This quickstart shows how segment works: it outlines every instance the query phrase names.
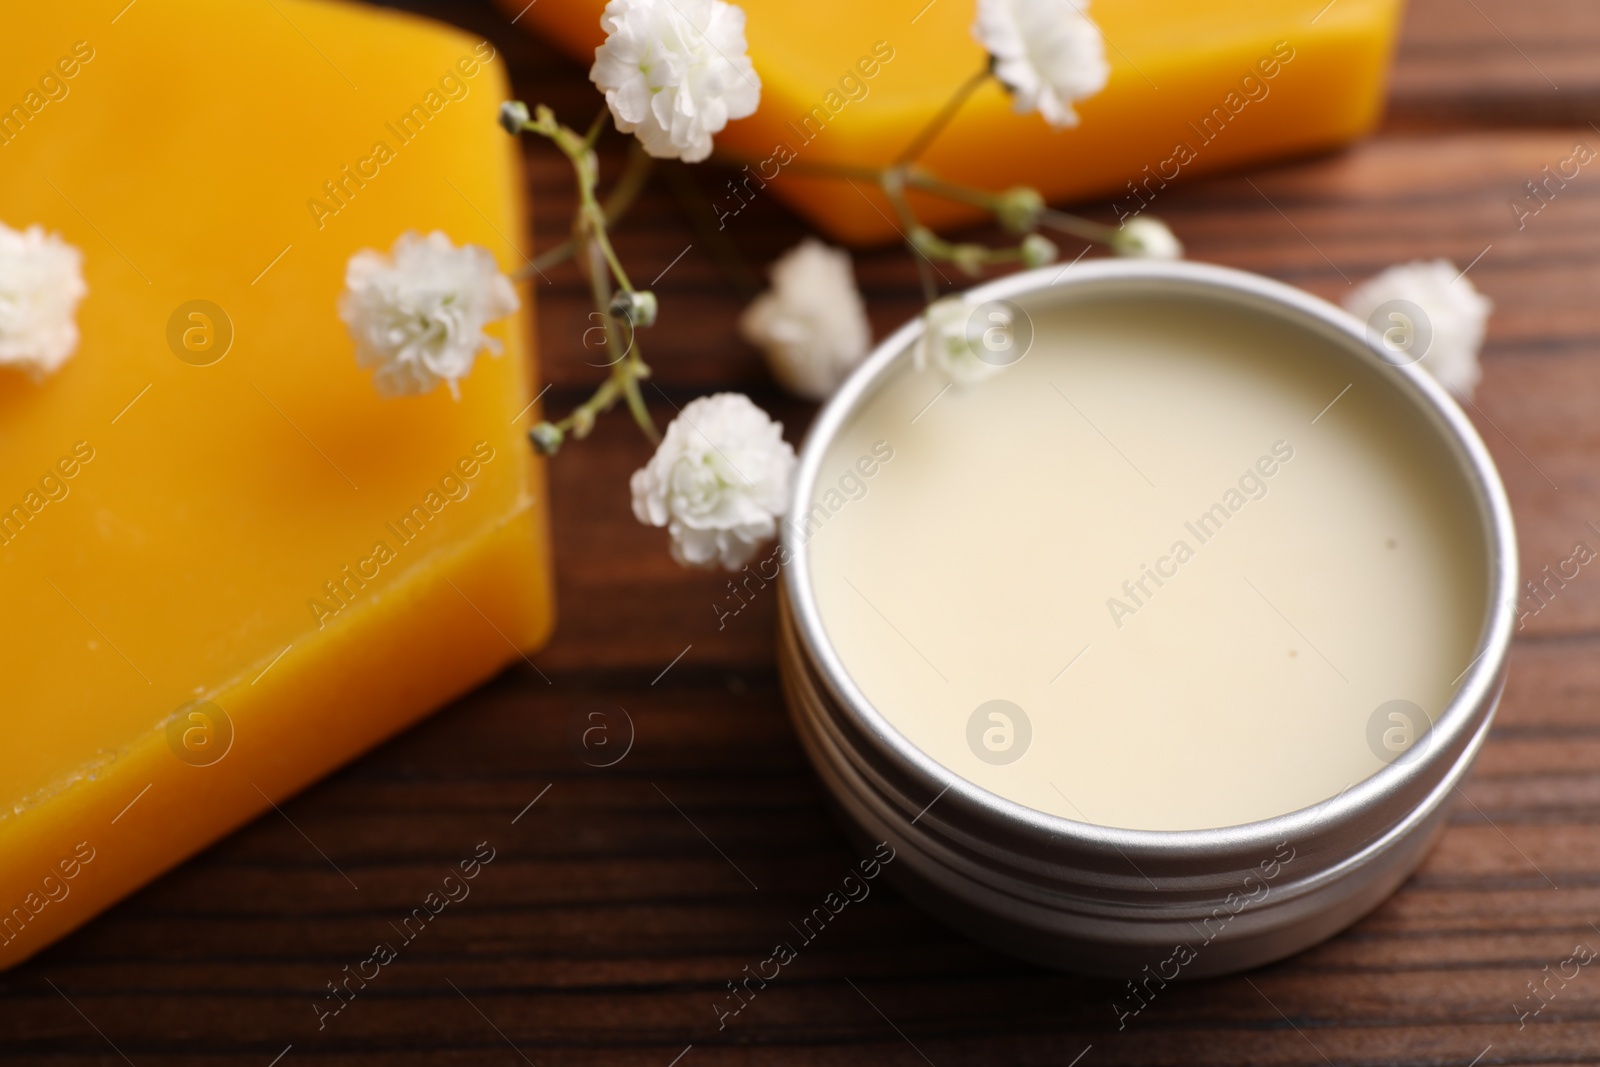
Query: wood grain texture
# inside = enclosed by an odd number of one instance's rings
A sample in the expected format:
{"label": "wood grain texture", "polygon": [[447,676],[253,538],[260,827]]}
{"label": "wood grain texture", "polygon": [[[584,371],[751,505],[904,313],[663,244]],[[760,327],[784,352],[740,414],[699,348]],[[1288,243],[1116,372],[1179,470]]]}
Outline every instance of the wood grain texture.
{"label": "wood grain texture", "polygon": [[[629,512],[625,480],[649,450],[621,416],[551,465],[561,619],[554,644],[521,666],[212,849],[0,981],[0,1063],[33,1065],[267,1064],[412,1065],[1054,1064],[1428,1064],[1591,1063],[1600,1058],[1600,973],[1588,967],[1522,1027],[1512,1005],[1580,943],[1600,940],[1600,575],[1587,569],[1525,623],[1498,723],[1436,851],[1396,896],[1345,934],[1286,962],[1245,976],[1170,987],[1119,1031],[1112,986],[1022,966],[951,933],[881,885],[827,928],[746,1010],[719,1030],[711,1004],[838,881],[854,859],[785,721],[771,660],[776,601],[769,590],[718,626],[725,579],[681,571]],[[1600,144],[1586,117],[1600,91],[1600,16],[1585,0],[1413,0],[1394,84],[1394,119],[1377,138],[1341,154],[1165,190],[1156,206],[1199,258],[1262,272],[1331,298],[1394,260],[1447,255],[1497,302],[1474,419],[1503,471],[1519,525],[1527,573],[1567,557],[1575,539],[1600,546],[1600,357],[1600,172],[1583,171],[1521,228],[1507,202],[1580,140]],[[657,417],[714,388],[750,390],[799,438],[813,409],[777,395],[732,325],[743,298],[714,261],[686,206],[657,181],[618,239],[635,272],[650,278],[694,245],[657,285],[667,312],[648,338]],[[519,33],[484,3],[408,3],[493,37],[509,56],[521,95],[585,116],[595,103],[579,69]],[[465,900],[449,906],[320,1031],[324,988],[372,951],[480,841],[497,850]],[[576,273],[564,266],[540,286],[540,338],[553,408],[564,411],[597,379],[580,343],[588,309]],[[916,310],[916,275],[902,252],[883,249],[857,261],[880,335]],[[758,269],[804,231],[773,203],[758,201],[728,228],[734,247]],[[573,201],[562,164],[531,144],[526,163],[540,248],[563,226]],[[601,720],[620,751],[627,734],[633,747],[612,767],[573,738]]]}
{"label": "wood grain texture", "polygon": [[1600,64],[1596,64],[1596,42],[1600,40],[1600,8],[1586,0],[1409,0],[1391,95],[1391,115],[1405,124],[1436,123],[1519,125],[1561,123],[1582,126],[1600,119]]}

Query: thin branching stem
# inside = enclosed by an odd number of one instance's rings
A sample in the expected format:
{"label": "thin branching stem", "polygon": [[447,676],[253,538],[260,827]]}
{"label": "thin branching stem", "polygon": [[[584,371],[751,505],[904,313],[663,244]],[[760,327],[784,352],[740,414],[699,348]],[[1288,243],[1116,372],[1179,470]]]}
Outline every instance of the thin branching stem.
{"label": "thin branching stem", "polygon": [[[608,377],[589,399],[556,425],[560,429],[582,440],[592,430],[596,417],[613,407],[618,399],[624,399],[640,428],[652,443],[659,443],[659,434],[642,400],[637,381],[650,375],[649,368],[643,361],[637,338],[630,328],[626,348],[620,335],[620,324],[604,311],[610,304],[611,288],[603,253],[592,238],[588,243],[589,252],[584,261],[594,303],[601,312],[607,350],[611,359]],[[574,226],[583,226],[582,216]]]}
{"label": "thin branching stem", "polygon": [[660,441],[658,432],[642,400],[637,381],[650,375],[631,324],[626,347],[620,336],[621,325],[611,313],[612,282],[630,294],[635,290],[609,239],[608,224],[628,208],[644,186],[649,170],[649,159],[636,144],[626,171],[604,206],[597,197],[598,163],[594,148],[609,121],[609,110],[602,109],[583,138],[557,122],[549,108],[540,106],[535,119],[524,124],[523,129],[546,137],[566,155],[574,171],[579,201],[571,236],[564,246],[567,256],[583,248],[580,264],[589,283],[592,298],[603,325],[610,360],[608,376],[591,397],[555,425],[559,429],[581,439],[592,430],[596,417],[613,407],[618,399],[625,399],[640,428],[652,442]]}
{"label": "thin branching stem", "polygon": [[910,188],[981,208],[995,214],[1001,209],[1003,197],[999,194],[946,181],[923,170],[913,168],[906,172],[905,184]]}
{"label": "thin branching stem", "polygon": [[609,106],[602,108],[593,120],[584,140],[584,144],[588,149],[593,149],[602,135],[608,122],[610,115]]}
{"label": "thin branching stem", "polygon": [[960,86],[940,111],[922,129],[896,160],[896,166],[906,166],[916,161],[955,117],[971,95],[991,77],[991,70],[988,63]]}
{"label": "thin branching stem", "polygon": [[[557,122],[550,109],[541,105],[522,129],[547,138],[565,154],[573,167],[579,201],[570,237],[515,274],[521,278],[576,256],[602,321],[610,362],[607,376],[591,396],[553,427],[580,439],[590,434],[597,417],[623,400],[649,441],[661,441],[639,385],[652,375],[638,344],[635,325],[612,314],[613,285],[632,297],[638,295],[609,237],[609,228],[626,214],[649,180],[652,160],[635,141],[626,167],[603,204],[597,195],[598,165],[595,148],[610,124],[610,109],[602,109],[583,136]],[[996,216],[1014,233],[1044,227],[1097,243],[1113,244],[1118,229],[1059,211],[1044,209],[1037,193],[1023,188],[997,193],[945,180],[916,165],[918,160],[950,124],[964,105],[994,74],[988,64],[961,84],[942,108],[918,132],[890,166],[876,167],[791,159],[783,168],[798,175],[874,182],[891,205],[917,269],[925,300],[931,306],[939,297],[935,263],[942,260],[973,276],[987,266],[1025,262],[1038,255],[1039,237],[1028,237],[1021,245],[1000,247],[945,240],[921,222],[906,194],[912,190],[973,206]],[[686,174],[670,173],[676,193],[687,200],[691,187]],[[750,165],[735,156],[720,155],[717,161],[737,167]],[[716,240],[707,239],[714,251],[727,252]]]}
{"label": "thin branching stem", "polygon": [[[604,202],[604,212],[608,229],[626,216],[647,184],[653,172],[654,161],[635,140],[632,145],[626,166],[616,185]],[[531,265],[520,268],[511,275],[515,280],[523,280],[535,274],[558,265],[572,257],[578,245],[569,236],[558,245],[536,256]]]}
{"label": "thin branching stem", "polygon": [[1111,245],[1119,232],[1118,228],[1095,222],[1091,220],[1052,209],[1042,211],[1039,217],[1040,225],[1090,242]]}

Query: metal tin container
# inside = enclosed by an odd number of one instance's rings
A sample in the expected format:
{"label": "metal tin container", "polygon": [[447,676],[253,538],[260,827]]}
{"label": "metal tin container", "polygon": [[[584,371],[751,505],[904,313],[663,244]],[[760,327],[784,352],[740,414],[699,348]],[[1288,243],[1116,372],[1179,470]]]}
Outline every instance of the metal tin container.
{"label": "metal tin container", "polygon": [[[1444,823],[1451,799],[1487,735],[1505,678],[1517,579],[1515,537],[1509,506],[1492,461],[1471,424],[1431,377],[1414,366],[1398,366],[1362,323],[1316,297],[1259,276],[1196,263],[1112,260],[1018,274],[976,289],[971,301],[1048,302],[1120,295],[1196,297],[1245,316],[1269,316],[1332,344],[1352,360],[1385,367],[1397,389],[1455,459],[1481,521],[1487,560],[1477,655],[1422,744],[1332,799],[1281,816],[1219,829],[1163,831],[1117,829],[1046,814],[977,787],[920,751],[865,698],[829,641],[813,590],[812,562],[797,523],[786,524],[779,657],[788,705],[802,742],[853,834],[863,842],[889,841],[897,853],[889,872],[908,896],[969,935],[1027,959],[1068,970],[1145,981],[1220,974],[1258,966],[1297,952],[1341,930],[1384,901],[1420,863]],[[811,501],[829,444],[883,381],[909,360],[923,326],[919,318],[885,341],[820,413],[802,452],[792,500]]]}

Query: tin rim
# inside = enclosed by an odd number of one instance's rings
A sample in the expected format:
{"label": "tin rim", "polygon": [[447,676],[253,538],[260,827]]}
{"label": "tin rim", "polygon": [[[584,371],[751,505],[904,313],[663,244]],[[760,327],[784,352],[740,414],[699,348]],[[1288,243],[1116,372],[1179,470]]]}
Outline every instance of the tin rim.
{"label": "tin rim", "polygon": [[[1397,366],[1382,357],[1369,340],[1363,324],[1344,311],[1302,290],[1245,271],[1186,261],[1104,260],[1018,273],[973,289],[965,296],[972,303],[1095,288],[1122,295],[1148,295],[1154,287],[1270,315],[1330,340],[1355,358],[1394,374],[1397,388],[1427,417],[1456,459],[1478,507],[1487,562],[1485,612],[1474,659],[1464,670],[1457,691],[1428,732],[1433,741],[1419,759],[1399,759],[1338,794],[1308,807],[1259,821],[1209,829],[1151,830],[1110,827],[1043,812],[985,790],[933,760],[896,729],[860,691],[828,639],[812,587],[811,560],[792,520],[783,525],[783,545],[790,564],[786,587],[798,642],[828,693],[874,748],[927,785],[929,796],[952,798],[964,808],[1056,841],[1069,841],[1096,851],[1176,860],[1220,853],[1264,852],[1283,840],[1306,840],[1367,818],[1399,797],[1431,793],[1431,785],[1473,749],[1472,740],[1495,705],[1510,646],[1517,576],[1514,526],[1507,497],[1495,466],[1475,428],[1441,386],[1416,365]],[[875,389],[909,352],[923,330],[920,316],[884,340],[817,415],[803,447],[790,499],[790,516],[801,514],[816,485],[827,448]]]}

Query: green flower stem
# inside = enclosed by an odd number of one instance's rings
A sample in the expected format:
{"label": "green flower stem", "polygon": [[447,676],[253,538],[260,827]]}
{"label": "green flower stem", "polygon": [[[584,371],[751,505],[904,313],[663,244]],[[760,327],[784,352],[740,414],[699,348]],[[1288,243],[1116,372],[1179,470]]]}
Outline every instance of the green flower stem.
{"label": "green flower stem", "polygon": [[[949,262],[970,276],[978,275],[984,267],[1023,262],[1025,257],[1021,245],[997,248],[970,242],[950,242],[922,224],[904,194],[907,186],[916,185],[921,188],[903,168],[891,168],[884,172],[881,186],[904,227],[904,234],[908,245],[915,254],[924,286],[924,295],[930,304],[936,299],[937,291],[931,277],[931,264],[935,261]],[[929,190],[944,195],[963,187],[953,186]],[[974,195],[991,195],[972,190]]]}
{"label": "green flower stem", "polygon": [[[637,142],[633,140],[625,169],[604,204],[604,213],[608,229],[619,221],[628,213],[647,184],[653,170],[654,161]],[[520,268],[511,275],[516,280],[524,280],[539,272],[557,265],[572,257],[578,246],[577,242],[570,237],[557,246],[535,257],[531,265]]]}
{"label": "green flower stem", "polygon": [[[636,335],[630,338],[630,346],[624,350],[618,331],[618,323],[606,312],[611,298],[611,290],[604,266],[604,253],[591,235],[586,273],[595,305],[601,312],[607,347],[612,359],[609,375],[591,398],[556,425],[579,439],[585,438],[592,429],[595,417],[613,407],[619,398],[625,399],[636,422],[652,443],[659,443],[660,436],[644,403],[637,381],[650,377],[650,368],[644,363]],[[584,224],[581,214],[575,224],[575,231]]]}
{"label": "green flower stem", "polygon": [[589,399],[570,413],[567,417],[554,424],[564,432],[569,432],[579,439],[586,437],[593,426],[597,416],[613,407],[621,391],[621,381],[616,375],[607,378]]}
{"label": "green flower stem", "polygon": [[960,86],[940,111],[922,129],[896,160],[896,165],[903,167],[912,163],[920,157],[961,109],[973,93],[991,77],[991,67],[986,61],[985,66]]}
{"label": "green flower stem", "polygon": [[1002,206],[1003,199],[999,194],[946,181],[924,170],[912,168],[905,174],[905,183],[909,187],[947,199],[976,206],[992,213],[998,213]]}
{"label": "green flower stem", "polygon": [[979,275],[984,267],[1022,262],[1024,254],[1021,246],[994,247],[968,242],[959,243],[947,241],[930,230],[922,229],[912,233],[912,245],[929,259],[949,262],[969,276]]}
{"label": "green flower stem", "polygon": [[610,115],[609,106],[601,108],[592,123],[584,139],[585,146],[592,150],[597,143],[607,124]]}
{"label": "green flower stem", "polygon": [[1055,210],[1048,209],[1040,214],[1039,225],[1094,243],[1112,245],[1119,231],[1117,227],[1108,226],[1077,216]]}
{"label": "green flower stem", "polygon": [[510,276],[516,281],[526,280],[538,273],[563,263],[573,255],[576,245],[570,237],[555,247],[534,257],[531,263],[514,271]]}
{"label": "green flower stem", "polygon": [[643,373],[630,373],[624,377],[623,386],[628,407],[636,422],[652,445],[659,445],[662,437],[656,428],[643,399],[639,384],[640,379],[648,376],[648,368],[641,362],[634,360]]}
{"label": "green flower stem", "polygon": [[[1119,229],[1045,207],[1037,191],[1021,187],[997,193],[943,180],[915,164],[945,130],[969,99],[994,75],[988,63],[959,86],[943,107],[921,128],[890,167],[866,167],[792,159],[784,168],[796,174],[875,183],[890,203],[917,268],[926,303],[931,306],[938,298],[935,262],[946,261],[972,276],[993,265],[1036,262],[1054,255],[1054,246],[1034,231],[1042,227],[1101,244],[1114,245]],[[623,400],[648,439],[659,444],[660,437],[644,401],[639,384],[651,376],[631,327],[625,348],[619,321],[610,313],[613,284],[629,295],[637,293],[611,242],[608,231],[633,205],[649,178],[652,160],[635,141],[625,170],[603,205],[597,196],[598,164],[594,149],[610,122],[610,109],[602,109],[583,136],[557,122],[551,109],[541,105],[521,129],[547,138],[565,154],[573,167],[579,199],[570,237],[513,275],[519,278],[579,255],[604,331],[611,362],[608,375],[591,397],[558,423],[545,425],[553,440],[547,451],[554,451],[564,433],[582,439],[592,431],[596,418]],[[1028,235],[1020,245],[1001,247],[946,240],[921,223],[907,197],[908,189],[973,206],[995,216],[1007,230]],[[693,192],[686,174],[670,173],[681,200]],[[720,232],[708,244],[724,258],[733,247]],[[718,156],[719,161],[737,168],[746,162],[733,156]]]}
{"label": "green flower stem", "polygon": [[930,305],[937,299],[938,293],[930,257],[918,246],[917,235],[926,231],[916,216],[904,194],[905,173],[903,168],[888,168],[879,174],[879,186],[899,218],[903,228],[902,235],[913,254],[913,259],[917,266],[926,304]]}
{"label": "green flower stem", "polygon": [[606,213],[596,197],[596,187],[598,183],[598,164],[593,147],[609,115],[609,111],[603,109],[584,138],[557,122],[552,111],[547,106],[539,105],[534,118],[523,124],[523,129],[546,137],[567,156],[574,170],[580,202],[575,228],[582,223],[598,246],[619,287],[631,293],[634,289],[609,240]]}
{"label": "green flower stem", "polygon": [[609,239],[604,210],[594,195],[593,188],[584,189],[579,215],[585,222],[587,231],[603,257],[618,285],[623,291],[631,293],[635,291]]}
{"label": "green flower stem", "polygon": [[652,442],[659,442],[659,434],[644,403],[637,381],[650,376],[635,336],[624,350],[617,323],[610,313],[613,278],[619,288],[630,293],[635,291],[610,241],[607,229],[613,213],[620,214],[639,195],[649,171],[649,160],[637,145],[621,180],[604,207],[597,198],[598,162],[593,148],[609,120],[609,110],[601,110],[584,137],[557,122],[553,112],[542,104],[522,129],[547,138],[567,156],[573,168],[580,201],[565,254],[572,255],[579,248],[588,250],[581,260],[603,327],[611,360],[609,376],[588,400],[554,425],[580,439],[590,434],[597,416],[613,407],[618,399],[625,399],[640,428]]}
{"label": "green flower stem", "polygon": [[906,240],[911,241],[909,234],[923,228],[905,196],[906,174],[904,168],[887,168],[879,174],[879,184],[907,233]]}

